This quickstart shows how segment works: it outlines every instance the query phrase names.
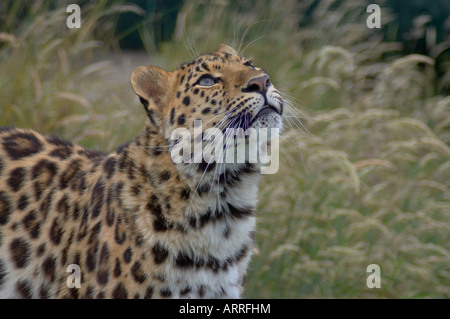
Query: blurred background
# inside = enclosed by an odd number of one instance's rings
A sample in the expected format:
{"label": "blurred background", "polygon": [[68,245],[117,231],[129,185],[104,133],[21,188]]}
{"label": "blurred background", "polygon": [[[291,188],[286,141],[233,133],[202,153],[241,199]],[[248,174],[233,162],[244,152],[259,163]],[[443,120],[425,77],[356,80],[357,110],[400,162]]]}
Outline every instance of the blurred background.
{"label": "blurred background", "polygon": [[[279,173],[262,178],[257,219],[257,243],[248,274],[246,298],[450,298],[450,2],[446,0],[273,0],[246,0],[60,1],[56,0],[0,1],[0,125],[32,128],[47,134],[56,134],[86,147],[108,151],[133,138],[144,126],[144,112],[132,90],[129,79],[132,70],[139,65],[152,64],[170,70],[200,54],[215,50],[221,42],[231,45],[244,56],[254,58],[255,64],[267,70],[273,82],[286,98],[285,128],[282,138]],[[77,2],[81,8],[81,29],[67,29],[67,6]],[[381,269],[381,288],[369,289],[366,284],[368,264],[378,264]],[[365,11],[371,2],[381,7],[381,28],[369,29],[365,21],[372,14]]]}

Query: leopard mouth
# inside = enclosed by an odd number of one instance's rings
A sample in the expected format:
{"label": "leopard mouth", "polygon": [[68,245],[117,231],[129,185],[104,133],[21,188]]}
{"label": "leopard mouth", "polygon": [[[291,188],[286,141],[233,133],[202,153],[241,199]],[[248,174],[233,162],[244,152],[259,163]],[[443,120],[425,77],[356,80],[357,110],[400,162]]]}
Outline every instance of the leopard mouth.
{"label": "leopard mouth", "polygon": [[262,107],[262,108],[256,115],[251,122],[250,125],[251,126],[259,119],[264,116],[266,116],[274,113],[278,115],[279,116],[281,116],[281,113],[273,106],[267,104]]}
{"label": "leopard mouth", "polygon": [[256,122],[261,120],[264,122],[264,118],[275,117],[281,118],[281,112],[275,107],[266,103],[253,118],[251,113],[246,113],[242,112],[232,117],[230,117],[229,121],[235,124],[230,126],[226,126],[222,128],[222,133],[225,134],[227,129],[243,129],[244,131],[249,128],[253,127]]}

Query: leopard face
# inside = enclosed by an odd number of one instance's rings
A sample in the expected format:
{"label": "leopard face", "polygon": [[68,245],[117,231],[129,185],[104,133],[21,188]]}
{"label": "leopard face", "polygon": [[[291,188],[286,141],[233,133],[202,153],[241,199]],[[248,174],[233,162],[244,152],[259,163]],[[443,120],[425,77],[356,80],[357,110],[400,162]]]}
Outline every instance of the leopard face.
{"label": "leopard face", "polygon": [[216,52],[199,56],[192,62],[183,64],[173,72],[168,72],[153,66],[137,68],[132,75],[132,86],[144,105],[151,121],[160,123],[160,128],[166,139],[170,139],[171,133],[177,128],[187,128],[196,139],[194,129],[195,121],[201,120],[203,132],[210,128],[216,128],[225,133],[225,129],[241,129],[245,131],[250,128],[256,129],[263,128],[274,128],[281,129],[282,125],[283,101],[279,91],[275,88],[266,72],[260,68],[254,66],[252,61],[240,56],[235,50],[228,46],[222,44]]}

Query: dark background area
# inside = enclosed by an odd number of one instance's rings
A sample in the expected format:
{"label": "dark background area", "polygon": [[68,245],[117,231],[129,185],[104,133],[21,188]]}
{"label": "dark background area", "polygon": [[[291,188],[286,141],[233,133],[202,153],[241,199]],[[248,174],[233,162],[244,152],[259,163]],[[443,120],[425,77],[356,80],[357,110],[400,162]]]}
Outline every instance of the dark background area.
{"label": "dark background area", "polygon": [[[381,7],[382,13],[386,10],[392,14],[394,19],[375,31],[381,34],[386,41],[393,42],[400,42],[402,46],[401,54],[407,54],[416,53],[430,56],[436,60],[435,68],[438,77],[443,75],[447,66],[444,62],[450,60],[450,54],[449,45],[443,45],[443,51],[439,50],[439,45],[450,41],[449,35],[450,23],[448,19],[450,12],[450,0],[435,0],[431,1],[419,0],[387,0]],[[116,33],[119,38],[120,47],[126,49],[144,49],[142,33],[146,30],[153,30],[154,47],[158,49],[163,42],[171,40],[176,24],[177,16],[183,5],[183,0],[153,0],[149,1],[139,0],[129,1],[139,6],[146,12],[142,16],[129,12],[121,14],[119,18]],[[310,1],[298,0],[306,10],[300,23],[299,28],[307,26],[312,22],[315,11],[320,4],[322,0],[314,0]],[[230,7],[237,12],[251,11],[256,0],[230,0]],[[337,11],[344,2],[340,0],[335,0],[333,6]],[[450,93],[448,88],[444,89],[446,94]],[[341,21],[345,23],[350,21]]]}

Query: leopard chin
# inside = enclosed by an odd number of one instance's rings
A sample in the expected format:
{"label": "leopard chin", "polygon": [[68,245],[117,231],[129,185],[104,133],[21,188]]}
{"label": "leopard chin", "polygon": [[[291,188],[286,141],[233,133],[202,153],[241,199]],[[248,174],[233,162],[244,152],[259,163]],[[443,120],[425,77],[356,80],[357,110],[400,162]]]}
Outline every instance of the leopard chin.
{"label": "leopard chin", "polygon": [[257,129],[260,128],[277,129],[281,130],[282,128],[282,118],[281,114],[279,114],[277,110],[270,106],[265,106],[256,116],[252,122],[251,121],[250,127]]}

